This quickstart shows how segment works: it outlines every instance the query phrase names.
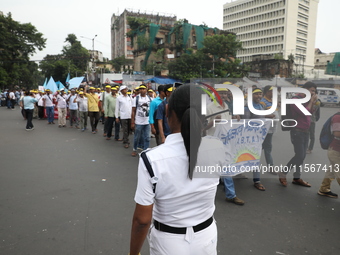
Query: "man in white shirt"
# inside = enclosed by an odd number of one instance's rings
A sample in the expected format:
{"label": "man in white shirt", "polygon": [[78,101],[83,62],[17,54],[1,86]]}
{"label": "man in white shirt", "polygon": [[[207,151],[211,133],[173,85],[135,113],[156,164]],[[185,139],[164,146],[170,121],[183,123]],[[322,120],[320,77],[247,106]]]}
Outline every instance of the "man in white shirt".
{"label": "man in white shirt", "polygon": [[74,102],[74,100],[77,96],[75,92],[75,89],[71,89],[71,93],[68,97],[66,101],[69,105],[69,112],[70,116],[69,117],[70,122],[70,126],[72,129],[74,123],[76,128],[79,129],[79,125],[78,110],[78,103]]}
{"label": "man in white shirt", "polygon": [[46,109],[46,113],[48,120],[48,124],[55,124],[54,121],[54,109],[55,99],[53,95],[52,95],[50,90],[48,89],[47,88],[46,93],[43,97],[43,105]]}
{"label": "man in white shirt", "polygon": [[9,93],[9,98],[11,106],[11,109],[14,110],[15,108],[16,98],[15,94],[12,89],[11,89]]}
{"label": "man in white shirt", "polygon": [[43,95],[42,91],[38,91],[38,92],[35,97],[36,98],[38,102],[37,101],[38,111],[38,119],[40,119],[40,120],[44,118],[44,110],[43,101],[42,99]]}
{"label": "man in white shirt", "polygon": [[134,142],[133,151],[131,156],[135,157],[137,154],[137,146],[141,145],[143,150],[149,148],[150,136],[149,114],[149,110],[151,101],[150,97],[146,94],[147,90],[146,85],[143,84],[139,86],[139,90],[140,94],[134,98],[132,104],[131,125],[131,129],[135,131],[134,134]]}
{"label": "man in white shirt", "polygon": [[116,102],[116,107],[115,111],[116,121],[118,123],[120,122],[122,127],[123,133],[123,143],[125,148],[129,148],[129,138],[131,122],[132,101],[131,97],[127,94],[127,86],[121,86],[120,89],[121,95],[118,96]]}
{"label": "man in white shirt", "polygon": [[75,98],[73,102],[78,104],[79,113],[80,117],[80,127],[82,132],[84,132],[87,128],[88,109],[88,101],[87,97],[84,97],[84,93],[81,91],[80,91],[78,96]]}
{"label": "man in white shirt", "polygon": [[67,99],[67,95],[65,95],[64,90],[61,90],[59,95],[57,95],[57,99],[58,115],[58,124],[59,128],[64,127],[66,127],[66,121],[67,109],[67,105],[66,101]]}

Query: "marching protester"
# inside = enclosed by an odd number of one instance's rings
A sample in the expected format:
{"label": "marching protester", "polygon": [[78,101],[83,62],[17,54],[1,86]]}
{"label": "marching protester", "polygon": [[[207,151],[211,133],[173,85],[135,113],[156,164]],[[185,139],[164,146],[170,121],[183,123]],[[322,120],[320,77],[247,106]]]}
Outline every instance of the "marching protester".
{"label": "marching protester", "polygon": [[43,99],[43,95],[42,91],[39,91],[37,95],[36,94],[36,99],[38,100],[37,104],[38,110],[38,119],[42,120],[43,118],[44,120],[44,110]]}
{"label": "marching protester", "polygon": [[[205,130],[207,135],[212,136],[214,136],[216,128],[215,126],[214,128],[214,122],[217,122],[222,119],[225,120],[229,120],[231,119],[231,115],[229,111],[228,107],[225,101],[227,97],[227,89],[225,88],[218,88],[216,90],[220,96],[222,100],[222,105],[221,105],[217,103],[210,103],[208,106],[207,110],[207,114],[208,116],[218,112],[224,111],[224,112],[214,116],[210,117],[208,120],[207,126],[203,129]],[[236,196],[236,194],[233,179],[232,177],[223,177],[224,188],[225,188],[226,201],[238,205],[244,205],[245,202],[241,199]]]}
{"label": "marching protester", "polygon": [[68,95],[66,102],[68,103],[69,107],[69,114],[70,128],[74,127],[73,126],[73,124],[75,124],[75,128],[79,129],[79,125],[78,108],[78,104],[75,102],[74,101],[77,97],[75,89],[71,89],[71,93],[72,94]]}
{"label": "marching protester", "polygon": [[73,102],[78,104],[79,113],[80,121],[80,127],[82,132],[84,132],[87,128],[88,110],[88,100],[85,96],[84,98],[84,94],[81,90],[78,94],[78,95],[74,100]]}
{"label": "marching protester", "polygon": [[[290,132],[291,141],[294,147],[295,154],[287,164],[287,171],[285,168],[279,175],[279,181],[285,188],[287,185],[287,181],[286,176],[291,169],[294,168],[293,180],[292,183],[298,185],[306,187],[312,187],[309,183],[301,179],[301,170],[306,154],[308,144],[309,136],[308,132],[310,127],[311,120],[311,116],[305,114],[295,105],[290,105],[290,109],[292,117],[292,119],[296,120],[297,124]],[[312,82],[308,82],[302,87],[310,91],[311,95],[311,99],[302,105],[311,113],[313,113],[313,106],[317,100],[317,96],[316,92],[317,86]],[[303,98],[307,95],[303,94],[299,94],[292,98]]]}
{"label": "marching protester", "polygon": [[166,113],[166,105],[168,104],[168,100],[166,99],[169,99],[172,93],[175,89],[171,84],[164,86],[163,90],[165,94],[165,97],[162,103],[160,103],[157,109],[156,118],[158,125],[159,134],[160,144],[164,143],[167,136],[171,133],[169,125],[167,120]]}
{"label": "marching protester", "polygon": [[13,110],[15,109],[16,99],[15,93],[14,93],[12,89],[11,89],[8,94],[10,108]]}
{"label": "marching protester", "polygon": [[111,96],[111,87],[110,85],[106,85],[105,88],[105,92],[101,93],[99,101],[99,108],[101,112],[102,124],[104,124],[104,132],[103,136],[106,137],[107,135],[108,129],[107,131],[108,125],[105,125],[105,120],[106,120],[104,112],[106,107],[107,102],[106,98]]}
{"label": "marching protester", "polygon": [[37,101],[37,100],[34,95],[34,93],[32,92],[27,91],[25,94],[25,96],[22,100],[23,107],[24,109],[27,122],[26,125],[26,131],[30,131],[34,129],[34,126],[32,122],[33,116],[34,106]]}
{"label": "marching protester", "polygon": [[135,97],[132,103],[131,125],[131,129],[134,130],[134,142],[133,151],[130,155],[134,157],[137,156],[137,147],[141,146],[141,149],[145,150],[145,149],[149,148],[150,136],[149,113],[149,109],[151,101],[151,98],[146,94],[147,90],[146,86],[143,84],[139,86],[139,95]]}
{"label": "marching protester", "polygon": [[[273,135],[275,132],[277,128],[277,122],[273,120],[273,124],[268,131],[268,132],[264,141],[263,140],[262,148],[264,152],[266,162],[270,173],[275,174],[276,174],[274,170],[273,172],[272,166],[273,168],[274,164],[272,156],[272,141]],[[263,107],[264,111],[265,110],[271,109],[272,105],[273,93],[273,87],[269,85],[264,87],[263,92],[263,97],[260,102],[260,103]],[[273,114],[275,119],[280,119],[276,108]]]}
{"label": "marching protester", "polygon": [[129,137],[131,125],[132,102],[132,101],[131,97],[127,94],[127,90],[128,91],[126,86],[122,86],[121,85],[120,90],[121,95],[118,96],[116,102],[115,116],[119,116],[121,118],[116,118],[116,122],[121,124],[123,132],[123,140],[124,148],[129,148]]}
{"label": "marching protester", "polygon": [[66,96],[63,89],[60,91],[60,95],[59,93],[56,98],[57,102],[58,114],[58,126],[59,128],[64,127],[66,127],[67,106],[67,101],[66,103],[67,98],[67,94]]}
{"label": "marching protester", "polygon": [[[151,129],[151,133],[154,135],[155,135],[157,145],[161,144],[159,133],[158,123],[155,119],[155,117],[157,113],[157,109],[160,103],[162,103],[165,97],[164,89],[164,85],[159,85],[158,88],[159,95],[154,99],[151,101],[150,106],[149,117],[149,121]],[[149,98],[152,98],[153,94],[153,90],[150,91],[152,91],[152,95],[150,97],[150,93],[148,93]]]}
{"label": "marching protester", "polygon": [[43,105],[46,110],[47,120],[48,118],[48,124],[55,124],[54,121],[54,109],[55,99],[53,95],[52,95],[50,90],[48,89],[45,90],[46,94],[42,97],[43,103]]}
{"label": "marching protester", "polygon": [[119,122],[114,121],[119,118],[117,117],[119,116],[115,115],[116,109],[116,105],[117,95],[116,97],[117,88],[112,86],[111,95],[106,95],[105,104],[104,115],[106,120],[105,121],[105,125],[107,133],[106,134],[106,140],[110,140],[111,138],[113,126],[115,123],[115,140],[119,142],[119,136],[120,126]]}
{"label": "marching protester", "polygon": [[337,198],[339,196],[331,191],[331,183],[335,178],[340,186],[340,129],[340,111],[332,117],[331,122],[331,133],[333,137],[332,141],[328,148],[327,154],[330,162],[330,166],[327,169],[323,180],[318,192],[319,195],[333,198]]}
{"label": "marching protester", "polygon": [[99,98],[97,94],[95,93],[95,89],[94,87],[90,87],[89,92],[91,93],[84,93],[85,97],[87,97],[88,101],[88,114],[90,118],[90,122],[92,131],[92,134],[96,134],[98,131],[97,127],[99,120],[100,115],[99,114],[99,105],[98,107]]}
{"label": "marching protester", "polygon": [[[308,148],[306,152],[308,154],[312,153],[314,147],[315,139],[315,131],[316,123],[320,118],[320,102],[318,99],[313,106],[311,107],[313,107],[312,111],[313,111],[311,118],[311,123],[309,129],[309,143]],[[316,93],[317,95],[317,92]]]}
{"label": "marching protester", "polygon": [[[252,93],[252,103],[254,108],[258,110],[265,110],[260,102],[261,101],[263,92],[260,88],[253,88]],[[270,118],[274,118],[276,114],[272,114],[264,116],[253,114],[250,110],[248,105],[246,105],[244,114],[243,118],[246,119],[255,119]],[[259,190],[261,191],[265,191],[265,186],[261,183],[260,178],[260,171],[259,169],[255,171],[253,171],[253,177],[254,187]]]}
{"label": "marching protester", "polygon": [[[164,144],[146,152],[139,161],[138,170],[138,182],[135,197],[136,206],[133,216],[130,243],[130,255],[137,255],[140,251],[147,234],[150,246],[150,254],[193,254],[197,255],[206,254],[217,254],[216,248],[217,244],[217,228],[213,216],[215,208],[214,201],[219,178],[195,178],[195,165],[221,165],[224,155],[222,142],[215,138],[201,138],[203,126],[201,117],[200,91],[193,86],[183,85],[174,91],[168,103],[168,117],[170,128],[172,132],[167,138]],[[158,180],[156,185],[150,182],[150,169]],[[196,96],[193,100],[190,100],[190,96]],[[191,124],[194,128],[190,129]]]}

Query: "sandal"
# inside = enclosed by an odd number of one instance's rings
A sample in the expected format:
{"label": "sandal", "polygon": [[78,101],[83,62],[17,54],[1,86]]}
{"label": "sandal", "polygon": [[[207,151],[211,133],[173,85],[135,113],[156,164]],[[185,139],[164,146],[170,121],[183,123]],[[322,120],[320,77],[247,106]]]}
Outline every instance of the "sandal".
{"label": "sandal", "polygon": [[306,187],[311,187],[311,186],[308,182],[304,181],[300,178],[301,179],[294,180],[293,179],[292,184],[298,185]]}
{"label": "sandal", "polygon": [[282,186],[287,187],[287,180],[284,174],[280,173],[279,174],[279,182],[280,182]]}
{"label": "sandal", "polygon": [[254,185],[254,187],[261,191],[265,191],[265,187],[262,185],[263,184],[259,182],[255,182]]}

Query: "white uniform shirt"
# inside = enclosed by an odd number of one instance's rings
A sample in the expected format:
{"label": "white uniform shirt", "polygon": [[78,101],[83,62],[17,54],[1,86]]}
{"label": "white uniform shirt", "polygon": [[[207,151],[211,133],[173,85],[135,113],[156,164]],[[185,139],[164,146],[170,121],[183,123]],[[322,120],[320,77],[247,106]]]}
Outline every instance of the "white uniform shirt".
{"label": "white uniform shirt", "polygon": [[70,94],[68,97],[69,101],[68,102],[70,111],[71,110],[78,110],[78,104],[73,102],[75,101],[73,100],[77,97],[76,93],[75,95]]}
{"label": "white uniform shirt", "polygon": [[53,101],[54,96],[51,94],[47,95],[46,93],[43,97],[44,100],[45,98],[45,105],[46,107],[50,107],[54,106]]}
{"label": "white uniform shirt", "polygon": [[67,100],[67,95],[62,95],[64,96],[58,95],[57,96],[58,108],[65,108],[67,107],[66,98]]}
{"label": "white uniform shirt", "polygon": [[87,97],[83,97],[83,98],[78,97],[76,100],[76,101],[79,105],[79,111],[86,112],[88,111],[88,101]]}
{"label": "white uniform shirt", "polygon": [[[151,101],[149,97],[147,95],[144,97],[143,97],[139,95],[135,97],[132,102],[132,107],[136,107],[135,122],[135,124],[140,125],[149,125],[149,110]],[[137,97],[139,98],[138,101],[138,106],[136,106]]]}
{"label": "white uniform shirt", "polygon": [[[165,143],[147,152],[147,156],[153,169],[155,175],[158,179],[155,194],[153,192],[149,174],[142,159],[139,160],[138,173],[138,182],[135,197],[135,202],[145,206],[154,204],[153,211],[153,218],[162,223],[175,227],[187,227],[194,226],[205,221],[213,215],[215,208],[214,202],[216,193],[217,186],[219,182],[219,177],[195,178],[195,173],[192,181],[188,176],[188,158],[181,133],[175,133],[168,136]],[[206,137],[202,139],[198,155],[197,165],[201,166],[206,165],[222,165],[225,157],[224,151],[224,147],[221,141],[216,138]]]}
{"label": "white uniform shirt", "polygon": [[128,95],[124,96],[123,95],[119,95],[117,98],[116,103],[115,116],[121,117],[119,118],[121,119],[131,119],[132,105],[132,99]]}

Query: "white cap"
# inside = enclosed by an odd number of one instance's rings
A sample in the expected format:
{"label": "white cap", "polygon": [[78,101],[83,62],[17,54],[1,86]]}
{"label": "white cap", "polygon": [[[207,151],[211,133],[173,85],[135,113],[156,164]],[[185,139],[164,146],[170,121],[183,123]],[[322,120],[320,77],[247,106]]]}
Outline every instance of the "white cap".
{"label": "white cap", "polygon": [[127,86],[124,85],[120,87],[120,91],[128,88],[127,87]]}

